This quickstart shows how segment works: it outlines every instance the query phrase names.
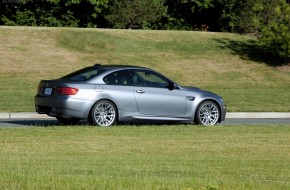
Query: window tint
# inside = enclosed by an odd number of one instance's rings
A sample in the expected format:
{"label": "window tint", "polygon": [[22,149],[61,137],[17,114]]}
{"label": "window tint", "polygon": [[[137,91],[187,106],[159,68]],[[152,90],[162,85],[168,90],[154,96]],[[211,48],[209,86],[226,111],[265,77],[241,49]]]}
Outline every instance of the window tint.
{"label": "window tint", "polygon": [[104,79],[103,79],[106,84],[111,85],[115,85],[132,86],[133,84],[133,83],[127,71],[116,71],[118,72],[114,72],[104,77]]}
{"label": "window tint", "polygon": [[153,87],[159,88],[163,88],[168,87],[168,81],[162,77],[155,73],[148,71],[130,71],[131,76],[135,86]]}
{"label": "window tint", "polygon": [[96,76],[106,70],[102,69],[98,69],[91,67],[87,67],[89,68],[86,68],[76,71],[61,78],[62,79],[72,80],[77,81],[84,81],[89,79],[95,76]]}

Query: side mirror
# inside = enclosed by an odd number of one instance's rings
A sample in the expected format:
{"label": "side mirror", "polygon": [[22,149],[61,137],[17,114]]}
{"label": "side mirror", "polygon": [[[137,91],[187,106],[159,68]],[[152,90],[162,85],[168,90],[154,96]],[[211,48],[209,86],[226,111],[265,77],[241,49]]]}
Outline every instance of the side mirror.
{"label": "side mirror", "polygon": [[168,88],[169,90],[173,90],[177,87],[176,86],[173,82],[169,82],[168,84]]}

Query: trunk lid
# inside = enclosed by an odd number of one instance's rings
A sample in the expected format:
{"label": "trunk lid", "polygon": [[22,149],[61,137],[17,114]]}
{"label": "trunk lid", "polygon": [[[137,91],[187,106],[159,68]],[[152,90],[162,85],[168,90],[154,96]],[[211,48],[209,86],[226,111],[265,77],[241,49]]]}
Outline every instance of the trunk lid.
{"label": "trunk lid", "polygon": [[65,80],[41,80],[38,86],[38,89],[37,94],[41,96],[57,96],[59,95],[56,90],[59,87],[67,86],[67,81]]}

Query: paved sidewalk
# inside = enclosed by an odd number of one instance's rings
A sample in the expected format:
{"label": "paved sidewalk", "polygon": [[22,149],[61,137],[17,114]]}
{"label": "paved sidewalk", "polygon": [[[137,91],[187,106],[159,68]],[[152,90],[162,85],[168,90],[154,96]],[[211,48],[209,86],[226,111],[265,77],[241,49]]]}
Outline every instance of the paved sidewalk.
{"label": "paved sidewalk", "polygon": [[[265,118],[269,119],[274,118],[290,118],[290,112],[228,112],[226,116],[226,118]],[[16,113],[0,113],[0,119],[43,119],[52,118],[44,114],[38,114],[34,112],[20,112]]]}

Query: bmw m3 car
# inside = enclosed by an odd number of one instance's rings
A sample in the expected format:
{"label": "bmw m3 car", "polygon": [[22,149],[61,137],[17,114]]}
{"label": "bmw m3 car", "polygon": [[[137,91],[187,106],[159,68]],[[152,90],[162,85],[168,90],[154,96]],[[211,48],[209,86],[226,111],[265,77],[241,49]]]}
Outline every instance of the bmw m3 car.
{"label": "bmw m3 car", "polygon": [[78,122],[82,119],[88,120],[91,124],[101,126],[110,126],[116,124],[118,121],[129,122],[141,120],[147,120],[151,122],[158,121],[189,122],[209,126],[214,125],[225,120],[226,108],[223,99],[219,96],[213,93],[194,87],[187,87],[181,86],[170,79],[155,71],[144,67],[96,64],[82,69],[55,80],[41,80],[39,84],[37,93],[34,100],[36,112],[54,117],[61,123],[68,124],[73,124]]}

